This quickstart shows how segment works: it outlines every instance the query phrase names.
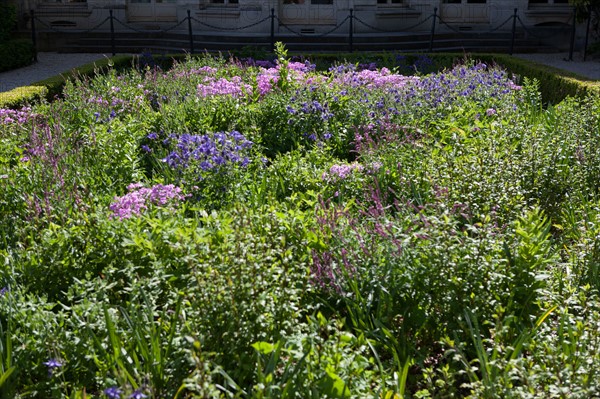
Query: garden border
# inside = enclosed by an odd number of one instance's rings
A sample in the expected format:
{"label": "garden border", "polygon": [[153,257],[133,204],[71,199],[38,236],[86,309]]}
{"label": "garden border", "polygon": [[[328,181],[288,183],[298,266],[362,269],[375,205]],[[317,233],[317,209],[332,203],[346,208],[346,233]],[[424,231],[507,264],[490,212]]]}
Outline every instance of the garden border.
{"label": "garden border", "polygon": [[[377,61],[383,64],[393,64],[395,57],[400,56],[404,57],[408,60],[414,60],[420,57],[427,57],[433,61],[437,69],[449,68],[460,60],[469,59],[498,65],[520,78],[525,76],[538,81],[539,87],[544,102],[556,104],[568,96],[575,97],[583,97],[592,93],[600,94],[600,82],[566,71],[553,67],[503,54],[483,53],[406,53],[373,52],[375,53],[327,53],[307,54],[302,57],[308,59],[320,66],[329,65],[335,62],[343,61],[355,63]],[[50,100],[59,95],[67,81],[78,76],[91,76],[98,71],[110,66],[120,69],[132,66],[134,60],[144,56],[134,55],[117,55],[80,66],[53,77],[11,90],[0,94],[0,108],[18,108],[43,98]],[[183,59],[190,55],[182,54],[160,55],[161,63],[170,64],[174,61]]]}

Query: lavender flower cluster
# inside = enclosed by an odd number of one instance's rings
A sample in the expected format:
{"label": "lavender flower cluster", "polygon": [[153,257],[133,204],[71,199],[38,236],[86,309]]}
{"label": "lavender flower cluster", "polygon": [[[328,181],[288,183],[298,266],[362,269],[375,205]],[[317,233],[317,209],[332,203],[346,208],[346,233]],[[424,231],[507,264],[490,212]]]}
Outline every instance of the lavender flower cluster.
{"label": "lavender flower cluster", "polygon": [[393,88],[397,89],[402,87],[411,82],[418,80],[417,78],[398,74],[394,74],[388,69],[384,67],[379,70],[364,69],[358,72],[342,67],[338,67],[334,72],[338,72],[334,75],[333,83],[339,85],[353,87],[363,87],[368,89],[379,88]]}
{"label": "lavender flower cluster", "polygon": [[229,133],[223,132],[218,132],[211,135],[197,135],[191,134],[171,135],[170,140],[176,140],[175,149],[162,160],[171,168],[182,171],[188,168],[193,164],[198,166],[203,171],[210,171],[224,166],[230,164],[236,164],[244,167],[248,165],[251,160],[246,156],[248,149],[252,147],[253,143],[245,138],[246,137],[236,130]]}
{"label": "lavender flower cluster", "polygon": [[330,167],[329,171],[322,174],[322,180],[329,182],[335,182],[346,179],[355,172],[359,172],[363,170],[363,166],[357,163],[350,164],[337,164]]}
{"label": "lavender flower cluster", "polygon": [[238,76],[234,76],[229,80],[222,78],[216,80],[206,77],[206,84],[199,84],[197,87],[197,95],[202,98],[211,96],[228,95],[236,98],[243,97],[253,92],[250,85],[243,83],[242,78]]}
{"label": "lavender flower cluster", "polygon": [[138,215],[150,205],[163,206],[170,204],[175,204],[187,198],[182,193],[180,188],[173,185],[167,185],[157,184],[150,188],[146,188],[140,183],[135,183],[128,186],[128,193],[121,197],[115,197],[113,202],[109,208],[113,213],[113,217],[117,217],[121,220],[130,218],[133,216]]}
{"label": "lavender flower cluster", "polygon": [[32,119],[35,115],[31,111],[31,107],[24,107],[20,110],[4,109],[0,108],[0,125],[7,125],[15,123],[22,124],[27,122]]}
{"label": "lavender flower cluster", "polygon": [[446,72],[428,75],[415,81],[408,93],[407,98],[422,97],[426,103],[432,106],[448,105],[461,98],[467,98],[471,101],[478,101],[485,102],[491,99],[499,99],[513,92],[522,89],[502,70],[489,68],[486,64],[480,63],[469,67],[465,66],[458,66]]}

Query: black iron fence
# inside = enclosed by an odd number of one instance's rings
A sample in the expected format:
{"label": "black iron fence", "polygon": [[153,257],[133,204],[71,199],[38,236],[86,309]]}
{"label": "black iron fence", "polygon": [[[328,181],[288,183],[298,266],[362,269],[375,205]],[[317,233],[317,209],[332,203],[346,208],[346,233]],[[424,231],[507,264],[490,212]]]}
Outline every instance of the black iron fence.
{"label": "black iron fence", "polygon": [[[434,51],[436,35],[438,34],[437,25],[442,25],[451,32],[464,37],[498,32],[508,24],[512,22],[509,41],[507,45],[508,53],[512,55],[514,50],[516,36],[519,29],[524,32],[530,37],[546,41],[554,36],[563,35],[570,33],[569,60],[573,60],[576,30],[576,10],[574,9],[566,27],[555,29],[551,35],[539,35],[534,28],[526,25],[518,14],[518,9],[514,8],[514,13],[498,25],[483,31],[479,30],[474,32],[462,31],[443,19],[438,13],[438,9],[434,8],[433,13],[411,26],[405,27],[401,30],[395,29],[384,29],[370,24],[357,16],[354,10],[350,8],[348,16],[331,28],[320,34],[298,32],[289,25],[285,24],[275,13],[275,9],[271,7],[269,16],[247,25],[234,27],[223,27],[207,23],[191,16],[191,11],[187,9],[187,16],[172,26],[155,30],[144,30],[128,24],[115,17],[113,10],[109,10],[109,16],[91,28],[85,29],[63,29],[50,25],[36,16],[35,12],[31,9],[31,33],[37,59],[37,40],[38,30],[36,24],[39,24],[49,31],[60,33],[77,33],[84,34],[107,29],[103,25],[109,23],[111,49],[112,55],[116,54],[115,38],[116,40],[115,23],[123,29],[143,34],[152,33],[168,33],[178,28],[187,22],[187,33],[189,40],[189,53],[195,53],[195,35],[192,22],[216,32],[221,31],[244,31],[248,29],[270,21],[270,49],[273,50],[276,40],[280,39],[275,31],[275,21],[279,23],[279,28],[299,37],[314,38],[322,38],[341,30],[347,24],[347,42],[349,51],[353,53],[355,36],[354,27],[359,23],[374,32],[393,34],[393,33],[412,32],[417,28],[429,24],[429,52]],[[584,60],[588,44],[588,36],[590,20],[588,18],[584,49]],[[206,30],[201,32],[206,35]]]}

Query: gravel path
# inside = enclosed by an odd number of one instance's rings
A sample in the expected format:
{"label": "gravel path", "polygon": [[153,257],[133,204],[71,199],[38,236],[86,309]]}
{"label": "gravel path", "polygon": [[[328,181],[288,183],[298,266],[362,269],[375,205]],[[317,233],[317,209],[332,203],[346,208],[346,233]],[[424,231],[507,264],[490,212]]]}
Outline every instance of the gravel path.
{"label": "gravel path", "polygon": [[106,56],[102,54],[76,53],[77,54],[63,54],[47,52],[38,53],[38,62],[28,66],[19,69],[0,73],[0,92],[8,91],[18,87],[25,86],[30,84],[59,74],[68,71],[73,68],[104,58]]}
{"label": "gravel path", "polygon": [[539,54],[536,53],[532,54],[515,54],[515,57],[518,57],[572,72],[587,78],[594,80],[600,80],[600,60],[591,60],[589,56],[584,63],[582,54],[575,53],[573,56],[573,61],[568,61],[569,54],[567,53]]}
{"label": "gravel path", "polygon": [[[0,73],[0,92],[6,91],[57,75],[78,66],[104,58],[107,55],[101,54],[78,53],[76,54],[63,54],[46,52],[38,54],[38,62],[26,67],[15,70]],[[600,80],[600,61],[596,60],[588,60],[584,63],[580,54],[575,54],[572,61],[567,61],[568,57],[568,53],[555,53],[553,54],[516,54],[515,56],[521,58],[526,59],[576,73],[587,78],[595,80]]]}

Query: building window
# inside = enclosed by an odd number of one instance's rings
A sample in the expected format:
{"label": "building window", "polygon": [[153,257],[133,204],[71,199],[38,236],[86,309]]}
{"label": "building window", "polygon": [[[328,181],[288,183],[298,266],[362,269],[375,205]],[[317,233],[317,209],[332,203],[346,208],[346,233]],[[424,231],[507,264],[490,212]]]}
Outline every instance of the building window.
{"label": "building window", "polygon": [[239,0],[210,0],[211,5],[212,4],[231,5],[237,5],[239,4]]}
{"label": "building window", "polygon": [[404,0],[377,0],[377,4],[380,5],[399,5],[404,4]]}
{"label": "building window", "polygon": [[568,0],[529,0],[529,4],[546,4],[550,5],[555,4],[561,5],[568,4]]}
{"label": "building window", "polygon": [[446,4],[486,4],[487,2],[487,0],[443,0],[443,3]]}

